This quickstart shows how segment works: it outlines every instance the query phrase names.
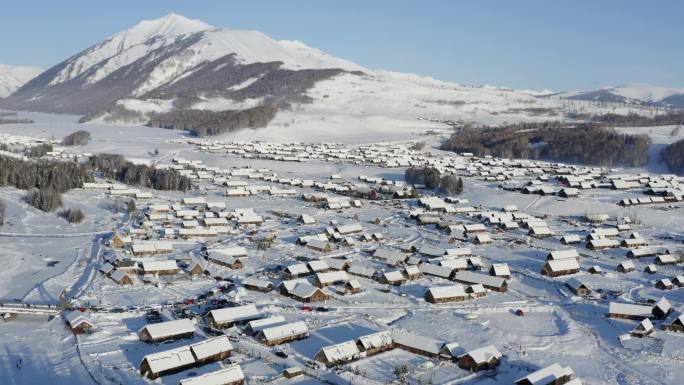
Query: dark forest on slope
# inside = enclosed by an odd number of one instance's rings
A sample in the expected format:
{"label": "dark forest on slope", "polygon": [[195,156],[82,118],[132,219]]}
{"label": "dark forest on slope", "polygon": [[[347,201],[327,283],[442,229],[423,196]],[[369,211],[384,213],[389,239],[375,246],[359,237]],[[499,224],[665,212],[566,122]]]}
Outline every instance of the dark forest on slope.
{"label": "dark forest on slope", "polygon": [[667,146],[661,153],[661,157],[671,172],[680,175],[684,174],[684,139],[673,143]]}
{"label": "dark forest on slope", "polygon": [[568,124],[554,121],[538,123],[523,123],[494,128],[461,128],[442,144],[442,149],[460,153],[469,152],[478,156],[491,155],[505,158],[536,159],[601,166],[624,166],[628,167],[641,166],[648,161],[647,151],[651,141],[646,135],[628,135],[619,133],[613,129],[590,123]]}

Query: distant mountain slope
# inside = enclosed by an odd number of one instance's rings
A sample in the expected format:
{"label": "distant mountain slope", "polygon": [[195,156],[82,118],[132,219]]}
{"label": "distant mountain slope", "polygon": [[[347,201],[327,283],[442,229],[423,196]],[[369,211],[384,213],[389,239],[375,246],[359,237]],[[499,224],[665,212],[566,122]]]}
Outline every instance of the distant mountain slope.
{"label": "distant mountain slope", "polygon": [[596,90],[573,92],[569,92],[558,94],[561,97],[574,100],[614,102],[653,105],[659,105],[665,107],[669,107],[684,108],[684,88],[679,88],[667,87],[644,84],[631,84],[615,87],[609,87]]}
{"label": "distant mountain slope", "polygon": [[298,42],[274,40],[256,31],[243,31],[215,28],[205,23],[173,14],[155,20],[146,20],[130,29],[117,34],[71,57],[48,70],[22,87],[3,103],[6,107],[60,113],[71,113],[96,116],[116,107],[116,101],[127,98],[161,97],[168,101],[177,98],[198,100],[206,94],[211,97],[234,93],[239,100],[248,97],[271,97],[275,103],[297,97],[315,81],[345,71],[359,71],[363,68],[345,60],[338,59]]}
{"label": "distant mountain slope", "polygon": [[0,98],[4,98],[8,96],[27,82],[43,71],[39,67],[24,66],[11,66],[0,64]]}
{"label": "distant mountain slope", "polygon": [[[367,135],[369,128],[382,132],[401,129],[408,132],[418,125],[424,133],[426,121],[431,126],[447,130],[459,121],[492,124],[562,119],[570,112],[592,113],[609,111],[593,102],[567,102],[563,95],[486,86],[480,87],[465,86],[410,74],[368,69],[347,60],[335,57],[297,41],[275,40],[259,32],[219,28],[175,14],[171,14],[158,19],[144,21],[80,52],[44,72],[1,101],[0,108],[83,115],[81,121],[147,125],[190,130],[199,135],[218,134],[247,127],[269,127],[268,136],[291,137],[293,125],[307,137],[324,129],[339,135]],[[635,112],[631,105],[624,113]],[[610,108],[611,112],[622,113],[620,109]]]}

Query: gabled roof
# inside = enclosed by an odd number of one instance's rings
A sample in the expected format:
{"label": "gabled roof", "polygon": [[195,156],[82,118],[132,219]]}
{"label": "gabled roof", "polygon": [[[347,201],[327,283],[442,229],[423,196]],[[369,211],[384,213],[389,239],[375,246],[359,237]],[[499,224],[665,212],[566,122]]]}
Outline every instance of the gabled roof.
{"label": "gabled roof", "polygon": [[190,333],[194,333],[195,329],[193,322],[188,319],[180,319],[176,320],[146,325],[139,330],[140,333],[146,330],[152,339],[157,339]]}
{"label": "gabled roof", "polygon": [[611,314],[616,314],[632,316],[645,317],[652,317],[652,307],[641,305],[623,303],[609,302],[609,311],[607,311]]}
{"label": "gabled roof", "polygon": [[479,364],[488,362],[494,358],[501,359],[502,355],[494,346],[490,345],[467,352],[460,357],[469,356],[473,359],[476,364]]}
{"label": "gabled roof", "polygon": [[581,268],[580,267],[578,261],[573,258],[568,259],[549,260],[545,263],[551,271],[554,272],[573,270],[577,270]]}
{"label": "gabled roof", "polygon": [[195,377],[191,377],[180,380],[179,385],[223,385],[244,380],[245,376],[240,366],[236,364],[213,372],[200,375]]}
{"label": "gabled roof", "polygon": [[75,328],[84,323],[92,327],[95,325],[90,318],[90,314],[86,312],[82,312],[79,310],[75,310],[65,314],[65,318],[67,322],[71,328]]}
{"label": "gabled roof", "polygon": [[228,352],[234,350],[227,336],[225,335],[207,339],[194,344],[190,345],[192,351],[197,360],[203,360],[210,357],[224,352]]}
{"label": "gabled roof", "polygon": [[325,347],[321,349],[317,355],[322,353],[328,362],[337,362],[346,361],[352,359],[360,354],[357,344],[353,341],[348,341]]}
{"label": "gabled roof", "polygon": [[444,345],[444,341],[437,340],[432,338],[403,331],[396,330],[391,332],[392,340],[399,345],[406,346],[436,355],[438,354]]}
{"label": "gabled roof", "polygon": [[238,306],[212,310],[208,313],[213,317],[214,321],[218,323],[235,322],[260,318],[262,314],[259,312],[254,304],[253,304]]}
{"label": "gabled roof", "polygon": [[298,321],[296,322],[288,323],[280,325],[268,327],[261,330],[260,333],[267,341],[272,341],[297,335],[308,333],[309,329],[304,321]]}
{"label": "gabled roof", "polygon": [[551,365],[536,371],[526,376],[515,381],[517,383],[526,380],[531,384],[535,385],[538,384],[549,384],[556,380],[557,380],[566,376],[571,376],[574,374],[573,370],[569,367],[562,367],[559,363],[555,363]]}
{"label": "gabled roof", "polygon": [[495,276],[510,276],[511,274],[509,267],[506,263],[495,263],[493,264],[492,265],[492,272],[493,272]]}
{"label": "gabled roof", "polygon": [[435,299],[445,298],[460,297],[466,297],[467,295],[462,285],[450,285],[448,286],[444,286],[432,287],[428,289],[428,293]]}
{"label": "gabled roof", "polygon": [[372,349],[377,348],[381,348],[392,344],[393,343],[390,331],[381,331],[363,336],[358,338],[358,344],[362,346],[364,350]]}
{"label": "gabled roof", "polygon": [[302,282],[296,284],[293,289],[289,291],[289,295],[290,294],[298,298],[309,298],[313,296],[317,292],[321,291],[320,289],[312,285],[307,282]]}
{"label": "gabled roof", "polygon": [[144,272],[164,271],[167,270],[174,270],[179,269],[175,260],[159,260],[157,261],[145,261],[141,262],[142,268]]}

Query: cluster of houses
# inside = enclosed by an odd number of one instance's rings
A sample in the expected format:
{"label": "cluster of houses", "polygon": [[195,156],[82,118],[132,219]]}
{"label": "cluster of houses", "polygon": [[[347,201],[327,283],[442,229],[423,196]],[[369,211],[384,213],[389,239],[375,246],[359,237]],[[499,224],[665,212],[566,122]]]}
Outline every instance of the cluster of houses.
{"label": "cluster of houses", "polygon": [[384,331],[362,336],[356,339],[339,343],[321,348],[314,356],[315,360],[327,366],[336,366],[344,364],[395,348],[432,358],[437,358],[457,362],[458,366],[465,370],[476,371],[494,368],[500,364],[503,356],[494,346],[487,346],[465,352],[457,343],[448,343],[419,335],[405,332],[401,330]]}
{"label": "cluster of houses", "polygon": [[628,334],[634,337],[645,337],[653,333],[655,330],[654,322],[660,321],[662,329],[677,332],[684,332],[684,330],[682,322],[684,318],[682,314],[673,318],[674,310],[671,304],[666,298],[663,297],[654,303],[649,305],[617,302],[610,302],[607,315],[611,318],[633,320],[638,321],[638,324]]}

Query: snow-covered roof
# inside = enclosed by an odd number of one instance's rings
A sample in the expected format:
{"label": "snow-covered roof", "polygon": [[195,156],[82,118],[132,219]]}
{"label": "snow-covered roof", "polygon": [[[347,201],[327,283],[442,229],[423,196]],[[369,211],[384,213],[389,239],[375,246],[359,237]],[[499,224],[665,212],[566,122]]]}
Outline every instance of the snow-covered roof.
{"label": "snow-covered roof", "polygon": [[565,258],[567,259],[549,260],[546,263],[551,271],[554,272],[564,271],[571,270],[576,270],[580,268],[579,264],[577,260],[573,258]]}
{"label": "snow-covered roof", "polygon": [[492,264],[492,269],[495,276],[510,276],[511,274],[509,267],[506,263],[496,263]]}
{"label": "snow-covered roof", "polygon": [[159,271],[174,270],[179,269],[175,260],[158,260],[156,261],[144,261],[140,263],[144,272],[152,272]]}
{"label": "snow-covered roof", "polygon": [[329,346],[322,348],[317,355],[322,353],[328,362],[337,362],[346,361],[358,356],[360,352],[357,345],[355,341],[352,340]]}
{"label": "snow-covered roof", "polygon": [[322,284],[331,284],[339,282],[345,282],[349,279],[346,271],[330,271],[332,272],[318,273],[316,275],[316,279]]}
{"label": "snow-covered roof", "polygon": [[191,377],[180,380],[179,385],[224,385],[244,380],[245,376],[241,368],[238,364],[234,364],[234,365],[212,372],[200,375],[195,377]]}
{"label": "snow-covered roof", "polygon": [[578,258],[580,257],[576,249],[566,249],[564,250],[558,250],[552,251],[548,254],[547,259],[550,260],[557,260],[573,258]]}
{"label": "snow-covered roof", "polygon": [[305,281],[296,284],[293,289],[288,292],[295,297],[302,298],[308,298],[314,295],[320,289],[312,285]]}
{"label": "snow-covered roof", "polygon": [[247,255],[248,253],[245,247],[239,246],[228,247],[211,249],[209,251],[210,255],[215,253],[230,257],[242,257]]}
{"label": "snow-covered roof", "polygon": [[644,317],[648,317],[652,316],[652,307],[648,306],[624,303],[609,302],[609,314],[616,314],[633,316]]}
{"label": "snow-covered roof", "polygon": [[225,335],[207,339],[203,341],[190,345],[190,346],[195,357],[200,361],[210,357],[221,353],[228,352],[234,350],[227,336]]}
{"label": "snow-covered roof", "polygon": [[70,327],[75,328],[84,323],[85,323],[91,326],[95,326],[90,317],[90,314],[86,312],[82,312],[79,310],[75,310],[65,314],[65,318]]}
{"label": "snow-covered roof", "polygon": [[484,274],[475,273],[467,271],[461,271],[455,273],[454,280],[458,282],[470,284],[481,284],[487,287],[502,287],[506,281],[504,278],[496,277]]}
{"label": "snow-covered roof", "polygon": [[267,341],[271,341],[280,339],[299,334],[308,333],[308,328],[305,322],[301,321],[296,322],[288,323],[281,325],[264,328],[260,332]]}
{"label": "snow-covered roof", "polygon": [[451,285],[447,286],[432,287],[427,290],[433,298],[438,299],[443,298],[462,297],[466,297],[467,295],[462,285]]}
{"label": "snow-covered roof", "polygon": [[559,363],[555,363],[546,367],[536,371],[526,376],[515,381],[517,383],[525,380],[531,384],[536,385],[549,384],[556,380],[567,376],[571,376],[574,374],[573,370],[569,367],[562,367]]}
{"label": "snow-covered roof", "polygon": [[247,323],[246,327],[250,329],[254,332],[257,332],[267,327],[271,327],[280,324],[286,323],[285,317],[279,316],[273,316],[265,318],[254,320]]}
{"label": "snow-covered roof", "polygon": [[469,356],[473,359],[476,364],[489,362],[493,358],[501,358],[502,355],[494,346],[491,345],[483,347],[470,351],[466,352],[463,356]]}
{"label": "snow-covered roof", "polygon": [[139,330],[141,334],[145,329],[152,339],[157,339],[179,335],[189,333],[194,333],[195,329],[193,322],[188,319],[180,319],[176,320],[146,325]]}
{"label": "snow-covered roof", "polygon": [[391,332],[392,340],[397,344],[413,348],[433,354],[438,355],[445,343],[442,341],[416,334],[398,330],[396,330]]}
{"label": "snow-covered roof", "polygon": [[325,260],[313,260],[308,262],[308,267],[312,270],[310,271],[316,272],[324,270],[328,270],[330,268],[326,262]]}
{"label": "snow-covered roof", "polygon": [[392,344],[393,343],[390,331],[382,331],[364,336],[358,338],[358,342],[363,348],[365,350],[384,347]]}
{"label": "snow-covered roof", "polygon": [[254,304],[249,304],[240,306],[211,310],[209,313],[217,323],[235,322],[249,320],[261,317],[261,314]]}
{"label": "snow-covered roof", "polygon": [[298,264],[289,265],[285,267],[285,270],[288,274],[293,275],[306,275],[310,273],[309,269],[305,263],[296,263]]}
{"label": "snow-covered roof", "polygon": [[195,362],[195,358],[191,350],[190,345],[150,354],[147,355],[142,359],[147,361],[151,371],[154,373],[159,373],[167,370],[194,364]]}

